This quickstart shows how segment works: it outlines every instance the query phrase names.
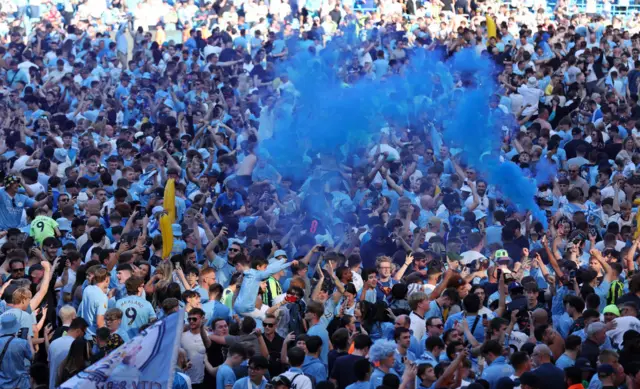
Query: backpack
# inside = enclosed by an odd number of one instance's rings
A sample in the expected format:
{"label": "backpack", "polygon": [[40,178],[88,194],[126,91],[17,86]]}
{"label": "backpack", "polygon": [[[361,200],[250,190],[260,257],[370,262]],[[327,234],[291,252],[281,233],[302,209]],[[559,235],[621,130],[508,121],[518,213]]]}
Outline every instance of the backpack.
{"label": "backpack", "polygon": [[607,305],[615,304],[618,299],[623,295],[624,291],[624,285],[621,281],[617,280],[614,280],[611,284],[607,295],[606,300]]}
{"label": "backpack", "polygon": [[315,378],[306,374],[300,373],[299,373],[292,377],[291,382],[291,389],[296,389],[296,387],[294,384],[294,382],[298,376],[304,376],[310,379],[311,383],[312,389],[315,389],[316,385],[316,383]]}

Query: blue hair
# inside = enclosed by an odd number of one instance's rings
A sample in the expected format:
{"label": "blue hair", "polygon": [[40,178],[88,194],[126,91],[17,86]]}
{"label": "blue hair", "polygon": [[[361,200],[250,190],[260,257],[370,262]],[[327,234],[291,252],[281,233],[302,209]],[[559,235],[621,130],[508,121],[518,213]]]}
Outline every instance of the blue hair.
{"label": "blue hair", "polygon": [[389,357],[389,355],[394,353],[397,347],[395,342],[388,340],[381,339],[376,341],[371,347],[369,353],[369,358],[371,362],[378,362],[385,358]]}

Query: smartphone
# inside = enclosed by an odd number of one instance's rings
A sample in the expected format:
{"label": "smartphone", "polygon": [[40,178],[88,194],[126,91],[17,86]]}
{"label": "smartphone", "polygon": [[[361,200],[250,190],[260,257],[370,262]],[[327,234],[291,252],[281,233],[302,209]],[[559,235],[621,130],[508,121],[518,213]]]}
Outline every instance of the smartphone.
{"label": "smartphone", "polygon": [[286,295],[285,297],[285,301],[288,303],[296,303],[298,301],[298,297],[293,295]]}
{"label": "smartphone", "polygon": [[575,279],[576,275],[576,271],[575,270],[571,270],[569,273],[569,279],[571,280]]}
{"label": "smartphone", "polygon": [[18,333],[18,337],[26,340],[27,338],[28,340],[29,333],[29,329],[25,327],[24,327],[20,329]]}
{"label": "smartphone", "polygon": [[357,332],[361,332],[361,323],[356,321],[355,323],[355,327]]}
{"label": "smartphone", "polygon": [[318,249],[319,252],[325,252],[326,248],[325,246],[319,246]]}

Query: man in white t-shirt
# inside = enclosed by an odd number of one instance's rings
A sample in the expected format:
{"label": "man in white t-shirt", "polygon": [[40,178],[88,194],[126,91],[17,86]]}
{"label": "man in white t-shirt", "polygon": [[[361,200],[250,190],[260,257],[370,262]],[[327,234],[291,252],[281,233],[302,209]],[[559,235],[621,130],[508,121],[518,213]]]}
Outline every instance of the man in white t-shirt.
{"label": "man in white t-shirt", "polygon": [[468,247],[471,247],[471,249],[462,253],[460,263],[464,265],[467,265],[477,260],[488,260],[481,252],[483,247],[483,237],[478,233],[473,233],[469,235],[467,241]]}
{"label": "man in white t-shirt", "polygon": [[205,373],[205,361],[206,349],[212,344],[210,340],[204,326],[205,313],[199,308],[193,308],[188,313],[187,317],[189,330],[182,333],[181,338],[181,348],[185,350],[189,361],[191,362],[191,368],[184,372],[189,376],[193,385],[203,384]]}
{"label": "man in white t-shirt", "polygon": [[527,84],[522,86],[517,89],[517,91],[523,98],[523,103],[526,108],[523,110],[522,115],[525,116],[534,115],[538,113],[538,106],[540,98],[544,96],[544,92],[538,88],[538,82],[536,78],[532,76],[528,78]]}

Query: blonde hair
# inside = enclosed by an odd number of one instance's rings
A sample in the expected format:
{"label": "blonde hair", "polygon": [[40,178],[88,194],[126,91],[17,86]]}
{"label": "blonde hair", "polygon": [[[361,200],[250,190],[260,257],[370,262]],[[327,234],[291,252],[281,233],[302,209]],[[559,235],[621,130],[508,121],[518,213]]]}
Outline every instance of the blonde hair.
{"label": "blonde hair", "polygon": [[376,269],[378,269],[379,268],[381,263],[386,262],[388,262],[390,265],[392,274],[396,269],[395,263],[394,265],[392,258],[388,256],[381,256],[376,259]]}
{"label": "blonde hair", "polygon": [[12,295],[12,304],[17,305],[22,303],[26,301],[28,302],[32,297],[32,295],[31,291],[27,288],[22,287],[15,290]]}
{"label": "blonde hair", "polygon": [[93,284],[98,284],[105,281],[110,275],[106,268],[102,267],[99,268],[95,270],[93,280],[92,279]]}
{"label": "blonde hair", "polygon": [[163,282],[163,281],[168,283],[172,282],[173,266],[171,262],[170,261],[166,261],[159,264],[156,268],[156,273],[160,272],[162,276],[161,280],[158,282]]}
{"label": "blonde hair", "polygon": [[64,322],[70,321],[74,319],[77,315],[76,309],[73,306],[69,305],[65,305],[60,308],[58,316],[59,316],[61,321]]}

